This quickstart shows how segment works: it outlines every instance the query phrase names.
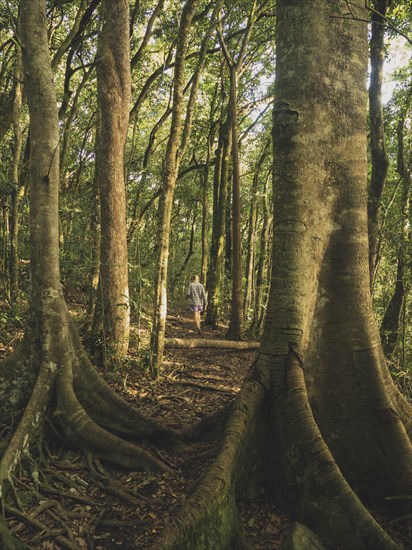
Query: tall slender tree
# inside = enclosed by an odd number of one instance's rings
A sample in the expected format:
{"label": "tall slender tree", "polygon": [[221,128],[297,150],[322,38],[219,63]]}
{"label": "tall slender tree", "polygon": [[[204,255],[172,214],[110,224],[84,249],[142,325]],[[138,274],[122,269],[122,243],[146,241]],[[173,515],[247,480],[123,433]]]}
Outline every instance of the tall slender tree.
{"label": "tall slender tree", "polygon": [[241,226],[240,183],[240,169],[237,112],[238,83],[247,49],[257,15],[257,1],[254,0],[251,6],[246,28],[237,57],[233,59],[224,39],[222,30],[218,27],[218,35],[229,70],[230,80],[229,106],[230,116],[230,131],[232,135],[232,161],[233,165],[232,182],[232,245],[231,254],[232,294],[230,324],[226,335],[228,339],[240,340],[242,336],[243,312],[242,271]]}
{"label": "tall slender tree", "polygon": [[166,151],[164,180],[159,209],[158,248],[158,265],[156,274],[154,310],[151,338],[151,349],[150,362],[153,375],[157,377],[163,358],[166,319],[167,311],[167,284],[169,247],[172,211],[174,191],[181,157],[179,148],[181,143],[182,129],[183,97],[185,78],[184,72],[190,28],[198,0],[187,0],[182,11],[176,55],[176,62],[174,75],[172,117],[171,128]]}
{"label": "tall slender tree", "polygon": [[96,60],[98,95],[101,122],[98,136],[97,175],[100,192],[101,215],[100,296],[102,306],[98,311],[102,311],[105,357],[112,362],[122,360],[126,356],[129,342],[130,320],[128,277],[128,260],[126,214],[126,191],[124,177],[124,151],[128,128],[131,86],[130,73],[129,22],[129,0],[121,0],[114,2],[103,0],[101,6],[102,26]]}
{"label": "tall slender tree", "polygon": [[10,176],[11,182],[10,232],[10,258],[9,263],[10,285],[10,297],[13,302],[17,300],[19,289],[19,267],[18,244],[19,222],[19,206],[21,189],[20,180],[20,164],[23,141],[23,135],[21,127],[21,114],[23,91],[23,86],[21,50],[18,44],[16,50],[15,84],[14,89],[13,116],[14,139],[13,154],[13,160],[11,164],[11,172]]}
{"label": "tall slender tree", "polygon": [[380,228],[381,201],[386,180],[389,163],[386,151],[385,142],[384,124],[382,98],[383,73],[385,49],[385,20],[391,0],[374,0],[372,4],[374,9],[371,19],[370,57],[371,71],[370,77],[369,96],[370,142],[372,168],[369,192],[368,209],[369,231],[369,256],[371,279],[371,285],[373,285],[377,264],[377,252]]}

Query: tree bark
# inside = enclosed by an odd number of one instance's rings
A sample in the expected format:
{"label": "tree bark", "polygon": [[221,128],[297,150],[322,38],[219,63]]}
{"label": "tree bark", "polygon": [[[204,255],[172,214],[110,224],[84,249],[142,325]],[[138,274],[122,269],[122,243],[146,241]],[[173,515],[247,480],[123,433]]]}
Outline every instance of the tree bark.
{"label": "tree bark", "polygon": [[22,150],[23,137],[20,125],[20,115],[22,104],[23,87],[22,82],[23,77],[22,72],[22,63],[20,47],[17,44],[15,76],[15,92],[13,106],[13,117],[14,137],[13,156],[11,172],[11,184],[12,188],[11,195],[10,218],[10,256],[9,263],[10,285],[10,298],[12,302],[16,302],[19,292],[19,265],[18,246],[20,190],[19,177],[20,172],[19,168]]}
{"label": "tree bark", "polygon": [[232,199],[231,264],[232,288],[230,320],[226,338],[239,341],[242,337],[243,313],[242,272],[241,226],[240,183],[240,171],[237,112],[238,81],[241,73],[244,59],[256,18],[256,1],[253,0],[246,28],[237,58],[235,61],[230,54],[220,28],[218,27],[218,35],[227,64],[229,68],[230,82],[229,104],[228,109],[230,113],[230,129],[232,136],[232,165],[233,169],[232,180]]}
{"label": "tree bark", "polygon": [[269,208],[269,200],[267,196],[267,181],[271,175],[271,171],[267,176],[264,189],[263,204],[262,225],[260,237],[260,247],[256,281],[256,290],[253,319],[251,327],[251,332],[256,336],[260,336],[262,331],[267,304],[268,293],[269,287],[268,283],[270,270],[271,246],[271,236],[273,221],[273,215]]}
{"label": "tree bark", "polygon": [[229,326],[226,337],[232,340],[240,340],[242,337],[243,313],[242,268],[241,229],[240,181],[239,147],[238,140],[237,107],[238,71],[235,66],[230,66],[230,99],[229,103],[232,138],[232,160],[233,164],[232,183],[232,229],[231,265],[232,285],[231,310]]}
{"label": "tree bark", "polygon": [[169,244],[173,198],[180,160],[179,146],[181,141],[185,60],[190,28],[194,13],[198,0],[187,0],[182,12],[176,56],[176,63],[174,76],[173,105],[171,128],[166,152],[164,184],[159,207],[158,256],[155,290],[154,310],[150,349],[150,365],[153,377],[157,377],[162,363],[164,346],[165,328],[167,309],[167,287]]}
{"label": "tree bark", "polygon": [[[207,279],[208,305],[205,323],[211,326],[217,326],[220,318],[222,305],[222,291],[221,287],[224,268],[224,260],[225,238],[226,231],[225,224],[225,217],[227,205],[228,193],[228,172],[232,143],[230,128],[230,116],[228,113],[226,120],[220,122],[218,147],[216,153],[216,157],[214,169],[213,190],[213,212],[212,235],[210,254],[210,261]],[[222,112],[222,117],[226,115]]]}
{"label": "tree bark", "polygon": [[385,20],[390,0],[373,0],[374,10],[371,17],[370,61],[371,67],[369,90],[370,141],[372,169],[369,193],[368,209],[369,231],[369,257],[371,280],[371,287],[376,273],[377,259],[377,250],[380,228],[381,199],[385,184],[389,163],[385,146],[382,95],[383,72],[385,48]]}
{"label": "tree bark", "polygon": [[252,310],[253,294],[253,290],[256,286],[256,282],[254,279],[254,268],[256,252],[257,225],[258,213],[258,185],[261,175],[262,164],[267,156],[270,142],[266,142],[263,152],[260,156],[256,166],[256,170],[253,179],[251,193],[249,217],[248,230],[248,239],[246,263],[246,267],[245,271],[246,275],[244,306],[245,317],[250,317]]}
{"label": "tree bark", "polygon": [[128,348],[130,324],[126,214],[126,193],[124,177],[124,150],[128,127],[130,93],[129,2],[125,0],[114,2],[103,0],[102,5],[103,28],[100,36],[96,64],[98,87],[98,100],[101,113],[101,123],[98,147],[98,174],[100,193],[101,217],[101,241],[100,274],[102,297],[105,354],[109,361],[115,363],[125,358]]}

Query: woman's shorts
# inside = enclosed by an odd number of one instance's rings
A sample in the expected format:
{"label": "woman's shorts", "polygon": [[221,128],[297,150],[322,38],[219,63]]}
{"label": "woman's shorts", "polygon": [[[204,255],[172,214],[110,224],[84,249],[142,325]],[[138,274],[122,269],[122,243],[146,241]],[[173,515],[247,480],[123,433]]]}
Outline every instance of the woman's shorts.
{"label": "woman's shorts", "polygon": [[189,306],[191,307],[191,311],[194,312],[202,312],[203,310],[203,306],[199,305],[195,306],[197,305],[191,305],[193,306]]}

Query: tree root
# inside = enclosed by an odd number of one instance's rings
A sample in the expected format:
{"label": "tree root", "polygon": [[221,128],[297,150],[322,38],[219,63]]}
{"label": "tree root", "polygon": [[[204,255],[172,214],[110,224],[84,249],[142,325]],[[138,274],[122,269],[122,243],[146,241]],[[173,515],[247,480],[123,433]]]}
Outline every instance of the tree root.
{"label": "tree root", "polygon": [[267,379],[253,367],[246,379],[233,407],[225,431],[225,438],[219,454],[186,502],[183,508],[176,518],[172,518],[161,537],[154,545],[155,550],[171,549],[188,550],[195,548],[229,548],[232,542],[241,542],[243,537],[243,531],[235,501],[235,486],[241,472],[244,448],[243,444],[251,440],[259,417],[260,407],[263,402]]}
{"label": "tree root", "polygon": [[5,522],[1,516],[0,519],[0,538],[1,548],[4,550],[29,550],[29,547],[15,538],[11,532],[8,529]]}
{"label": "tree root", "polygon": [[[65,304],[57,299],[54,305],[55,316],[60,320],[59,331],[55,334],[50,330],[44,338],[44,353],[39,365],[38,376],[30,397],[18,426],[0,460],[0,487],[11,476],[23,453],[27,451],[31,443],[38,435],[52,409],[54,396],[57,395],[57,408],[54,413],[54,418],[58,420],[67,439],[76,446],[102,459],[124,468],[133,469],[144,469],[163,472],[171,470],[169,466],[139,446],[124,439],[149,439],[166,444],[180,441],[180,433],[164,428],[150,418],[146,418],[112,391],[93,368],[82,346],[80,339],[68,314]],[[28,363],[19,351],[18,356],[23,365]],[[32,347],[37,346],[33,340]],[[31,348],[26,344],[26,350]]]}
{"label": "tree root", "polygon": [[[283,498],[284,504],[297,520],[301,521],[316,533],[329,545],[333,547],[362,550],[399,550],[399,546],[387,534],[374,519],[355,494],[344,478],[320,433],[313,416],[308,399],[302,366],[298,357],[292,351],[288,358],[285,386],[287,391],[279,395],[275,402],[274,415],[274,426],[276,435],[276,452],[279,462],[279,470],[288,485],[282,480],[274,482],[288,494],[289,505]],[[290,490],[299,489],[300,498],[291,498]]]}
{"label": "tree root", "polygon": [[[227,548],[241,532],[235,500],[236,492],[242,489],[240,474],[246,468],[247,479],[252,479],[253,461],[246,459],[245,454],[259,431],[259,427],[274,436],[274,461],[278,463],[282,478],[278,480],[273,475],[273,459],[270,465],[270,477],[255,487],[259,494],[267,493],[269,487],[269,497],[286,507],[297,519],[302,521],[331,546],[344,549],[371,550],[396,550],[400,548],[378,524],[356,496],[342,475],[322,437],[313,417],[308,400],[301,365],[293,354],[287,358],[285,389],[270,404],[269,418],[259,416],[263,409],[265,393],[268,383],[265,373],[269,372],[265,357],[261,358],[245,382],[231,411],[220,453],[199,482],[177,517],[172,519],[162,536],[155,545],[156,550],[203,548]],[[281,489],[274,494],[273,488]]]}
{"label": "tree root", "polygon": [[[87,460],[90,472],[91,478],[95,484],[105,492],[122,500],[128,505],[134,507],[140,505],[140,497],[129,492],[124,489],[121,484],[111,480],[108,476],[99,472],[94,466],[90,454],[87,458]],[[100,466],[99,469],[103,469]]]}
{"label": "tree root", "polygon": [[[34,537],[33,541],[40,540],[44,538],[52,538],[65,549],[72,550],[78,550],[78,546],[75,542],[64,536],[61,533],[69,529],[67,525],[64,525],[63,529],[60,529],[51,531],[47,526],[47,525],[12,507],[6,505],[5,509],[8,515],[10,515],[22,521],[30,527],[40,531],[41,535]],[[30,548],[24,545],[20,547],[17,545],[16,549]],[[60,519],[58,523],[61,523]]]}
{"label": "tree root", "polygon": [[125,437],[134,440],[146,440],[162,446],[170,446],[180,442],[181,433],[165,427],[149,417],[145,416],[115,393],[93,367],[85,351],[75,328],[72,327],[72,338],[77,360],[73,370],[73,388],[79,401],[90,417],[99,425],[121,437]]}

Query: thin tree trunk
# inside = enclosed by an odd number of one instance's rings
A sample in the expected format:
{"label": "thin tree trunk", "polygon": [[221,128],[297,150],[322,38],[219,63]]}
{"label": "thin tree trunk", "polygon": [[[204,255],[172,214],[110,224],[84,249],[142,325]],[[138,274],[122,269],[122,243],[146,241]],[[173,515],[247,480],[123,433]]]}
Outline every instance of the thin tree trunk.
{"label": "thin tree trunk", "polygon": [[23,77],[22,70],[21,50],[19,45],[17,45],[15,77],[16,81],[15,88],[15,94],[13,106],[13,116],[14,138],[13,158],[12,162],[11,177],[12,190],[11,195],[10,218],[10,254],[9,263],[10,285],[10,298],[12,302],[16,301],[19,292],[18,245],[19,215],[19,199],[20,193],[19,176],[20,172],[19,168],[22,149],[23,136],[20,126],[20,114],[22,103],[22,93],[23,89],[22,82]]}
{"label": "thin tree trunk", "polygon": [[371,69],[369,89],[370,140],[372,169],[369,193],[368,211],[369,229],[369,257],[371,280],[371,288],[376,274],[377,256],[377,247],[379,238],[380,226],[381,199],[385,184],[389,162],[386,152],[384,137],[384,126],[382,100],[382,90],[385,47],[385,18],[390,0],[374,0],[374,11],[371,16],[372,21],[370,45],[370,57]]}
{"label": "thin tree trunk", "polygon": [[[98,178],[98,169],[99,163],[97,158],[96,160],[92,186],[93,195],[91,227],[92,241],[92,255],[91,270],[89,282],[89,297],[87,309],[87,319],[85,329],[86,332],[90,333],[90,343],[92,348],[98,348],[93,341],[93,337],[102,333],[102,326],[103,322],[102,315],[102,308],[99,302],[100,265],[101,247],[101,231],[100,208],[100,202]],[[97,152],[97,145],[99,141],[100,125],[101,125],[99,111],[97,111],[96,119],[95,148]]]}
{"label": "thin tree trunk", "polygon": [[251,193],[249,217],[247,246],[246,265],[245,271],[246,275],[244,306],[245,317],[249,317],[251,314],[254,283],[254,269],[256,250],[256,235],[258,196],[258,185],[261,174],[262,164],[267,156],[267,152],[270,142],[267,142],[257,164],[253,178]]}
{"label": "thin tree trunk", "polygon": [[103,309],[103,317],[106,353],[109,360],[115,363],[125,358],[128,349],[130,324],[129,292],[128,283],[128,261],[126,215],[126,193],[124,177],[124,151],[128,128],[130,91],[129,10],[129,2],[125,0],[114,2],[103,0],[102,7],[103,27],[101,32],[96,65],[98,85],[98,99],[101,112],[101,127],[98,146],[98,173],[100,192],[101,218],[101,265],[100,269]]}
{"label": "thin tree trunk", "polygon": [[221,287],[224,268],[224,261],[225,239],[226,229],[225,225],[228,193],[228,174],[232,143],[230,128],[229,113],[225,122],[221,122],[219,132],[219,140],[214,171],[214,181],[213,220],[211,250],[210,251],[210,261],[207,279],[208,305],[205,323],[211,326],[217,326],[220,317],[222,304],[222,291]]}
{"label": "thin tree trunk", "polygon": [[273,221],[273,216],[268,204],[267,191],[267,181],[271,174],[270,171],[265,184],[263,202],[262,225],[260,237],[259,256],[256,281],[256,288],[253,319],[251,327],[251,332],[256,336],[260,336],[264,321],[267,303],[271,265],[270,261],[271,251],[271,245],[270,238]]}
{"label": "thin tree trunk", "polygon": [[209,191],[209,178],[211,149],[212,145],[210,139],[208,139],[208,147],[205,167],[202,176],[202,215],[201,238],[201,269],[200,271],[201,275],[200,279],[205,288],[207,284],[207,267],[209,260],[209,235],[208,231],[209,223],[209,201],[208,197]]}
{"label": "thin tree trunk", "polygon": [[229,326],[226,336],[227,339],[238,341],[242,339],[243,311],[243,303],[242,280],[243,273],[242,268],[241,227],[240,183],[239,145],[238,142],[237,107],[238,71],[235,66],[230,66],[230,97],[229,108],[231,112],[232,152],[233,169],[232,178],[232,233],[231,263],[232,285],[231,312]]}
{"label": "thin tree trunk", "polygon": [[241,221],[240,188],[240,169],[237,112],[238,81],[240,76],[246,51],[256,18],[256,0],[254,0],[251,7],[247,25],[236,61],[231,56],[224,39],[220,27],[217,28],[219,40],[230,72],[230,86],[229,105],[232,140],[232,160],[233,164],[232,183],[232,220],[231,243],[231,266],[232,286],[231,309],[229,327],[226,335],[226,339],[238,340],[242,339],[243,309],[242,278]]}
{"label": "thin tree trunk", "polygon": [[151,338],[151,345],[150,364],[153,377],[158,377],[163,357],[166,317],[167,311],[167,286],[168,264],[171,217],[174,191],[177,177],[180,159],[179,148],[181,141],[185,59],[191,23],[198,0],[187,0],[182,12],[176,56],[176,63],[174,77],[173,106],[171,129],[166,151],[164,185],[159,207],[158,251],[157,274],[156,272],[154,311]]}
{"label": "thin tree trunk", "polygon": [[177,270],[172,279],[172,283],[171,284],[172,288],[176,288],[177,283],[184,272],[193,254],[194,250],[194,244],[196,228],[196,223],[198,214],[197,205],[197,201],[193,214],[193,218],[191,226],[189,244],[188,250],[181,267]]}

